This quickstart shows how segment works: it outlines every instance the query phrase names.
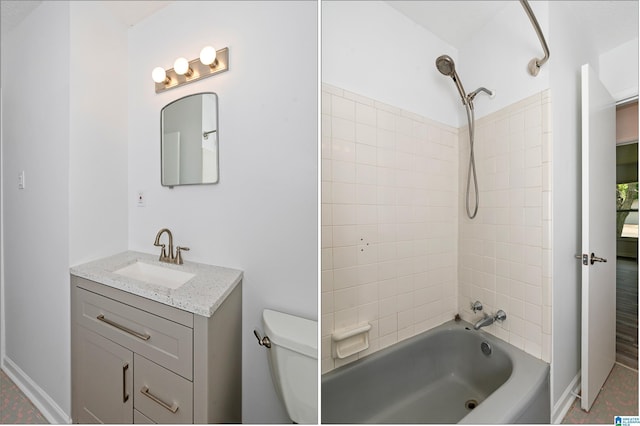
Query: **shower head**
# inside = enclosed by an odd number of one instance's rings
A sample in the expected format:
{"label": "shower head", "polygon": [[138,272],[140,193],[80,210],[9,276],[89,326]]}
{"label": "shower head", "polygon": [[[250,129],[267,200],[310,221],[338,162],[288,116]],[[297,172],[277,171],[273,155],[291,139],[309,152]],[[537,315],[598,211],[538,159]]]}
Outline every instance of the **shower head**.
{"label": "shower head", "polygon": [[446,76],[451,77],[455,83],[461,97],[463,105],[468,105],[468,99],[463,87],[457,74],[455,70],[455,64],[453,60],[450,56],[446,55],[440,55],[436,60],[436,66],[439,72]]}
{"label": "shower head", "polygon": [[453,77],[455,70],[455,65],[453,60],[450,56],[446,55],[440,55],[436,60],[436,66],[439,71],[444,75]]}

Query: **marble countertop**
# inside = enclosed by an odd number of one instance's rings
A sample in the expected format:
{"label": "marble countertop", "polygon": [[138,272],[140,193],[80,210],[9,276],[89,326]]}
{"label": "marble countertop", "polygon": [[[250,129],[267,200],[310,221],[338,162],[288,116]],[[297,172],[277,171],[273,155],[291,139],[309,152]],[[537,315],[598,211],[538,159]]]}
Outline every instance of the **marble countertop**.
{"label": "marble countertop", "polygon": [[[160,262],[157,255],[131,251],[122,253],[87,263],[71,267],[69,272],[73,275],[90,280],[202,316],[210,317],[238,284],[242,280],[243,272],[239,270],[185,261],[183,265],[176,265]],[[195,274],[193,278],[175,290],[163,286],[151,284],[114,273],[116,271],[137,261]]]}

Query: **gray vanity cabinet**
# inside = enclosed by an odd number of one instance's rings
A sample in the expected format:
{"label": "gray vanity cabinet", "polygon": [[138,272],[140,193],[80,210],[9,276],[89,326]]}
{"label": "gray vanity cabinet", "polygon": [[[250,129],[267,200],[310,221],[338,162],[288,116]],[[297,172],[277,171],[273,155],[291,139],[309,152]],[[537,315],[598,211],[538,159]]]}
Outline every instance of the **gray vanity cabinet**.
{"label": "gray vanity cabinet", "polygon": [[74,422],[85,424],[100,423],[121,424],[132,423],[133,417],[132,379],[133,353],[125,348],[105,338],[82,327],[76,327],[76,341],[77,383],[82,383],[81,392],[76,392],[76,405],[79,409],[74,415]]}
{"label": "gray vanity cabinet", "polygon": [[241,423],[241,283],[239,283],[210,317],[204,317],[76,276],[71,276],[72,317],[72,418],[74,423],[167,423],[174,424],[197,423]]}

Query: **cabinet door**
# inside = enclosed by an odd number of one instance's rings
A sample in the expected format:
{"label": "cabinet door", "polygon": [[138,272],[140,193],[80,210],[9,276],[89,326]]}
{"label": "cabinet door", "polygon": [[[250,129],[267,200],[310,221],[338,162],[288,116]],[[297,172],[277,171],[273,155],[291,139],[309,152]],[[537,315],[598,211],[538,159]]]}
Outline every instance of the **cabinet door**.
{"label": "cabinet door", "polygon": [[73,389],[74,399],[74,423],[106,423],[129,424],[133,422],[133,397],[132,393],[133,375],[133,353],[125,348],[80,326],[76,326],[75,356]]}

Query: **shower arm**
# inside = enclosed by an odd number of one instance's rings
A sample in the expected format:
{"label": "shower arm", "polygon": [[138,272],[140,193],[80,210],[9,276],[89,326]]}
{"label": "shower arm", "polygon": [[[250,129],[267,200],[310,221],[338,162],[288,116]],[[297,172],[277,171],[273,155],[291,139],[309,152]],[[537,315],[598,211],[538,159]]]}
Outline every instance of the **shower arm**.
{"label": "shower arm", "polygon": [[534,58],[529,62],[528,67],[529,71],[532,76],[537,76],[539,72],[541,66],[548,61],[550,54],[546,41],[536,18],[527,0],[520,0],[521,4],[528,16],[535,30],[544,51],[544,56],[542,59]]}

